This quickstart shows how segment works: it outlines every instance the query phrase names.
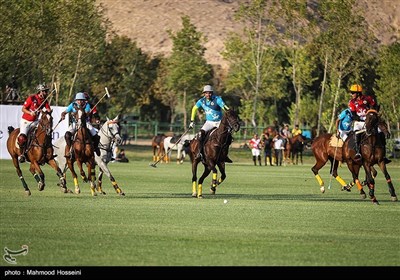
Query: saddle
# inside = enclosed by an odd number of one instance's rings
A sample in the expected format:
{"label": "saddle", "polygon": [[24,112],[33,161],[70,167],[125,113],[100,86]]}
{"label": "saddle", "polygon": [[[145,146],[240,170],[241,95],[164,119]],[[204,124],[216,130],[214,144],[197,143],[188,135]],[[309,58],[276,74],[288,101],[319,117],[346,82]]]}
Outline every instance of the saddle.
{"label": "saddle", "polygon": [[341,148],[342,147],[344,143],[342,139],[338,138],[336,135],[332,135],[329,142],[329,145],[333,147],[337,147]]}

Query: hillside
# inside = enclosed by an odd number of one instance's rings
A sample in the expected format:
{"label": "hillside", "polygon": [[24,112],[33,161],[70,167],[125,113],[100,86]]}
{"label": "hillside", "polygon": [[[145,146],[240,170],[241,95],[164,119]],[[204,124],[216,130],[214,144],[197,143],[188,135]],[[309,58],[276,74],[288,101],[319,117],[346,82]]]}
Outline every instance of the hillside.
{"label": "hillside", "polygon": [[[223,68],[227,68],[227,62],[223,60],[220,54],[224,47],[224,42],[229,32],[242,30],[242,26],[233,20],[233,16],[239,5],[247,0],[98,0],[106,9],[106,15],[112,23],[114,29],[118,34],[126,36],[137,42],[138,46],[151,55],[162,54],[166,55],[170,53],[172,48],[172,43],[167,34],[167,29],[177,33],[181,28],[181,19],[182,15],[188,15],[198,31],[202,32],[207,38],[205,57],[209,63],[219,65]],[[400,16],[400,0],[357,0],[357,4],[366,18],[376,36],[384,45],[393,41],[395,37],[399,38]]]}

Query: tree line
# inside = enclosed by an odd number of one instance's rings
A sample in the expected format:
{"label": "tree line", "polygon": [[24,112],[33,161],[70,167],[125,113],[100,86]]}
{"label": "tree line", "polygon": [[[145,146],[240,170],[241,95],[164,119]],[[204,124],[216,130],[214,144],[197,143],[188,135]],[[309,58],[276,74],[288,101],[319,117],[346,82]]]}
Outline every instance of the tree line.
{"label": "tree line", "polygon": [[381,113],[393,129],[400,130],[400,58],[400,44],[396,37],[390,45],[382,45],[374,35],[366,21],[357,8],[355,0],[331,0],[321,1],[291,0],[253,0],[242,3],[235,14],[235,19],[243,23],[243,29],[231,33],[226,40],[222,56],[229,62],[230,68],[223,73],[217,66],[209,64],[204,58],[206,38],[191,21],[190,16],[181,16],[182,28],[175,32],[168,30],[168,35],[173,43],[172,55],[152,57],[137,46],[136,42],[115,33],[110,22],[105,16],[105,8],[94,0],[57,1],[24,0],[18,1],[0,0],[1,25],[0,34],[0,82],[3,90],[14,74],[24,97],[33,92],[36,85],[43,82],[56,89],[50,104],[63,106],[67,105],[78,91],[87,91],[95,102],[103,97],[105,86],[110,90],[111,98],[97,105],[102,116],[136,114],[141,121],[169,122],[187,127],[190,109],[201,94],[202,87],[206,84],[212,84],[229,106],[239,108],[241,118],[247,126],[264,127],[275,122],[305,125],[317,128],[318,132],[334,130],[335,118],[340,111],[345,108],[350,97],[348,89],[353,82],[361,84],[366,94],[374,95],[380,105]]}

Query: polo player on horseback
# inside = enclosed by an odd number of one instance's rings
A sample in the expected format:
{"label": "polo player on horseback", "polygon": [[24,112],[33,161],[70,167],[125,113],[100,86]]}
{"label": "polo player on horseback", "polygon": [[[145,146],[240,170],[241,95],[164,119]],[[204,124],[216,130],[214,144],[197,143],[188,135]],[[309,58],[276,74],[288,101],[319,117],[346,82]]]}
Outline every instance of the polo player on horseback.
{"label": "polo player on horseback", "polygon": [[44,107],[48,112],[52,112],[50,106],[46,98],[50,89],[44,84],[39,84],[36,88],[36,94],[30,95],[23,104],[22,109],[23,114],[20,123],[20,131],[17,140],[20,150],[21,154],[18,158],[19,162],[22,163],[26,161],[25,153],[26,153],[28,134],[32,127],[36,127],[39,121],[38,117],[41,109]]}
{"label": "polo player on horseback", "polygon": [[[89,119],[89,112],[91,111],[90,105],[86,100],[85,94],[81,92],[78,92],[75,97],[75,100],[71,103],[69,105],[65,111],[61,115],[61,119],[64,120],[67,113],[76,113],[78,108],[84,108],[84,110],[88,115],[87,115]],[[66,158],[70,158],[71,154],[72,138],[75,133],[77,129],[76,119],[72,118],[72,121],[67,131],[64,136],[66,141],[65,156]],[[94,143],[94,148],[97,156],[100,156],[100,152],[99,147],[100,137],[98,134],[98,130],[92,126],[91,122],[87,118],[86,126],[90,132]]]}
{"label": "polo player on horseback", "polygon": [[[353,123],[353,130],[355,133],[355,139],[356,151],[355,160],[360,160],[361,158],[360,150],[361,134],[357,132],[365,128],[365,121],[367,112],[369,109],[373,109],[379,112],[379,108],[375,100],[372,96],[364,95],[362,93],[363,90],[361,85],[357,84],[353,84],[350,88],[350,93],[352,97],[348,104],[349,109],[350,108],[354,122]],[[382,143],[385,148],[386,142],[385,136],[382,132],[378,127],[379,136]],[[392,161],[385,157],[384,160],[386,164],[390,163]]]}
{"label": "polo player on horseback", "polygon": [[[191,117],[191,122],[189,128],[194,128],[194,120],[198,109],[201,108],[203,109],[206,116],[206,121],[200,130],[197,135],[197,139],[199,142],[199,152],[196,156],[196,159],[202,158],[203,154],[203,149],[206,132],[214,128],[219,127],[222,117],[222,110],[229,110],[229,107],[225,105],[225,103],[221,97],[214,95],[213,89],[211,85],[205,85],[203,91],[204,97],[200,98],[195,104],[192,108]],[[226,156],[225,161],[226,162],[232,163],[232,160]]]}

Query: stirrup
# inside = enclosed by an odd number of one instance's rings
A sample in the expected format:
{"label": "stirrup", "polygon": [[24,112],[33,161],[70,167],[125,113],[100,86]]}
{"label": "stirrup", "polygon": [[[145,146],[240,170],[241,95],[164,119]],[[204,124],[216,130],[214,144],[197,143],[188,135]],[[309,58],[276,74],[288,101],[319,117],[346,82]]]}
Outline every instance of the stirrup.
{"label": "stirrup", "polygon": [[227,156],[226,155],[225,162],[228,163],[233,163],[233,161]]}

